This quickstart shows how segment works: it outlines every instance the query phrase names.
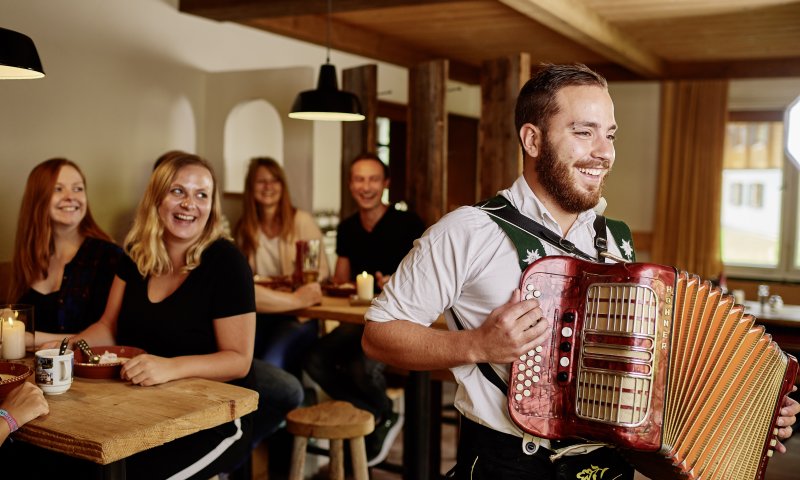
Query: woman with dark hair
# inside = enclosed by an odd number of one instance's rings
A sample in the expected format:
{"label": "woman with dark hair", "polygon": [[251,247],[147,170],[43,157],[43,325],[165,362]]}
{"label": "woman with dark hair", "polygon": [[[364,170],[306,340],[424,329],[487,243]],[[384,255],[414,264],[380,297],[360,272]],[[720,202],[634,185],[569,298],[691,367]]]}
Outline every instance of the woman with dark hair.
{"label": "woman with dark hair", "polygon": [[63,338],[64,334],[77,332],[99,319],[102,314],[117,265],[122,253],[120,249],[93,219],[88,202],[85,177],[75,163],[64,158],[54,158],[38,164],[29,174],[20,209],[12,262],[13,270],[8,297],[11,302],[35,305],[36,344]]}
{"label": "woman with dark hair", "polygon": [[[299,240],[320,240],[319,281],[329,277],[329,268],[326,255],[322,249],[322,234],[310,213],[293,207],[284,171],[273,158],[259,157],[251,160],[245,182],[242,214],[234,230],[237,244],[247,258],[254,273],[262,277],[289,276],[294,272],[296,253],[295,242]],[[313,282],[302,286],[293,292],[285,292],[259,285],[255,285],[256,309],[259,314],[256,326],[255,356],[300,376],[304,352],[318,335],[317,321],[300,323],[297,318],[279,313],[299,309],[318,303],[321,299],[320,283]]]}

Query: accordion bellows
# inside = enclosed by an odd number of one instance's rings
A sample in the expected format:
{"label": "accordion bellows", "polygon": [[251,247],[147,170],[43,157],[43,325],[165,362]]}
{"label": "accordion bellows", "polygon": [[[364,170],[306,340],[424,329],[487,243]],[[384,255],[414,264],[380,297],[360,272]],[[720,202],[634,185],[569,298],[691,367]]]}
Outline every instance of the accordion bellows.
{"label": "accordion bellows", "polygon": [[690,478],[730,480],[762,479],[777,440],[775,424],[783,397],[791,390],[799,366],[795,358],[783,352],[751,315],[709,282],[670,267],[647,263],[597,264],[569,257],[547,256],[533,263],[523,273],[520,287],[525,298],[538,298],[546,321],[553,327],[552,339],[526,353],[512,364],[508,400],[510,416],[525,432],[551,439],[579,438],[618,446],[640,472],[653,479]]}

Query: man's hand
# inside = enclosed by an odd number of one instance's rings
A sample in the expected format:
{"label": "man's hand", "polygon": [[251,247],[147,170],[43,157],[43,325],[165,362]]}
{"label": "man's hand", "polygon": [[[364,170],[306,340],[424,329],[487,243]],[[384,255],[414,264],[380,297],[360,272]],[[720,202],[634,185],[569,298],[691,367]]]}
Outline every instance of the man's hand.
{"label": "man's hand", "polygon": [[[783,399],[781,409],[777,420],[778,432],[778,438],[784,440],[788,438],[792,435],[792,426],[796,421],[796,416],[800,411],[800,403],[786,395]],[[779,441],[776,446],[776,450],[780,453],[786,453],[786,447]],[[797,391],[797,386],[794,386],[792,392]]]}
{"label": "man's hand", "polygon": [[520,289],[515,289],[509,301],[491,312],[484,323],[476,331],[480,336],[478,353],[480,357],[476,362],[505,363],[510,363],[518,359],[520,355],[543,343],[550,331],[550,327],[546,321],[541,321],[543,314],[538,300],[520,300],[521,294]]}
{"label": "man's hand", "polygon": [[381,273],[383,272],[377,271],[376,270],[375,277],[376,281],[379,289],[383,289],[384,285],[390,280],[391,276],[392,275],[385,275]]}

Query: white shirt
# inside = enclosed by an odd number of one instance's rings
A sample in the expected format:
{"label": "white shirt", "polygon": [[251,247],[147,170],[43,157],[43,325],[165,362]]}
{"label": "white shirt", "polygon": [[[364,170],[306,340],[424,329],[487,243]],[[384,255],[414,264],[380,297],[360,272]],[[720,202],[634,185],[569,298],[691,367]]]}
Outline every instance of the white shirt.
{"label": "white shirt", "polygon": [[[445,216],[425,232],[402,262],[381,295],[375,299],[366,314],[368,320],[382,322],[401,319],[429,326],[444,312],[450,330],[457,330],[449,311],[453,306],[467,329],[478,328],[493,309],[509,301],[514,290],[519,285],[521,273],[516,248],[501,228],[485,213],[473,207],[461,207]],[[508,416],[506,396],[486,379],[474,363],[451,368],[458,385],[454,406],[469,419],[498,431],[522,437],[522,432]],[[559,225],[534,194],[523,177],[519,177],[510,188],[499,193],[508,199],[521,213],[563,236]],[[582,251],[596,257],[594,222],[596,214],[590,210],[580,214],[565,238]],[[491,364],[502,380],[508,381],[510,365]],[[608,231],[609,253],[619,256],[621,252]],[[557,249],[542,241],[547,255],[564,255]]]}
{"label": "white shirt", "polygon": [[265,235],[261,229],[258,230],[258,245],[255,254],[255,274],[263,277],[274,276],[278,276],[282,275],[280,252],[279,237],[270,238]]}

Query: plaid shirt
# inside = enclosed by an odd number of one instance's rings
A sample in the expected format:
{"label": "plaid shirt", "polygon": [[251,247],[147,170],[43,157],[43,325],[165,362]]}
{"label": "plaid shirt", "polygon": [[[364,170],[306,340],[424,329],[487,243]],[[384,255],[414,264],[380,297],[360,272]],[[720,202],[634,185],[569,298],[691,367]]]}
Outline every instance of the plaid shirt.
{"label": "plaid shirt", "polygon": [[106,241],[87,237],[72,260],[65,266],[60,290],[47,294],[40,293],[31,288],[20,298],[19,303],[32,304],[35,308],[35,327],[37,331],[53,333],[75,333],[85,328],[99,319],[104,311],[108,295],[122,252],[121,247]]}

